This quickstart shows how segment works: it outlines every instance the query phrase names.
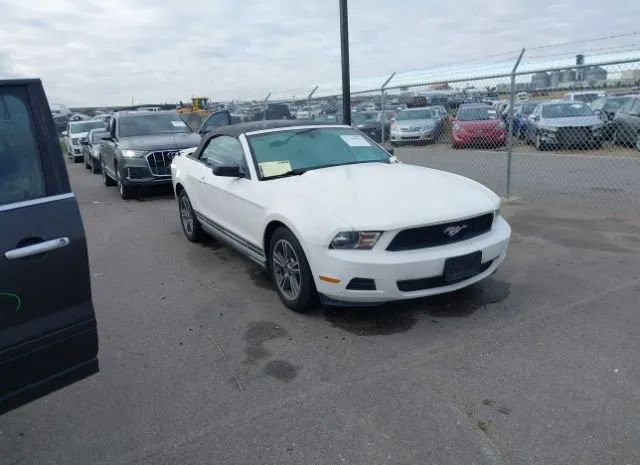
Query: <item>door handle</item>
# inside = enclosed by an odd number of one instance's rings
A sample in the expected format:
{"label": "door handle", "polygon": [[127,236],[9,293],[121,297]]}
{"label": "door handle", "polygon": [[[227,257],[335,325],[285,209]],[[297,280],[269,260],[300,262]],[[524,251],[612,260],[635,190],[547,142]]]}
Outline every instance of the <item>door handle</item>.
{"label": "door handle", "polygon": [[48,252],[57,249],[65,247],[69,245],[71,241],[68,237],[61,237],[61,238],[45,241],[35,244],[7,251],[4,255],[6,259],[11,260],[24,258]]}
{"label": "door handle", "polygon": [[199,182],[201,183],[205,183],[206,178],[203,176],[199,178]]}

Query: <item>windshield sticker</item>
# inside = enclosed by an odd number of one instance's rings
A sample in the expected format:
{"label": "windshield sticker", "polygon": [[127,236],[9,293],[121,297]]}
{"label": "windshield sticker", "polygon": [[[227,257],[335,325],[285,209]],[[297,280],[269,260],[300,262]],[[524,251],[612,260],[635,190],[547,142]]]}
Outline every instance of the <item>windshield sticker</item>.
{"label": "windshield sticker", "polygon": [[370,147],[371,145],[365,138],[359,135],[340,135],[341,139],[348,145],[352,147]]}
{"label": "windshield sticker", "polygon": [[571,108],[577,109],[581,109],[582,108],[582,104],[576,103],[575,103],[571,105]]}
{"label": "windshield sticker", "polygon": [[259,163],[259,167],[262,177],[271,177],[281,175],[291,171],[290,161],[271,161],[269,162],[265,162]]}
{"label": "windshield sticker", "polygon": [[172,126],[178,128],[182,128],[186,127],[186,123],[183,121],[171,121]]}

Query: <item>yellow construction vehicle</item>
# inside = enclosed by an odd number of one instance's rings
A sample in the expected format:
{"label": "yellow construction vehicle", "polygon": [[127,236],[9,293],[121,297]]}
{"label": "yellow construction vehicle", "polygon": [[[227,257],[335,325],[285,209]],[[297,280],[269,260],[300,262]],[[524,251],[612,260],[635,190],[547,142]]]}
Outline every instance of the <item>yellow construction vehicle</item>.
{"label": "yellow construction vehicle", "polygon": [[176,110],[191,128],[197,131],[206,117],[212,112],[207,107],[209,101],[209,97],[191,97],[191,104],[184,104],[180,101],[180,105]]}

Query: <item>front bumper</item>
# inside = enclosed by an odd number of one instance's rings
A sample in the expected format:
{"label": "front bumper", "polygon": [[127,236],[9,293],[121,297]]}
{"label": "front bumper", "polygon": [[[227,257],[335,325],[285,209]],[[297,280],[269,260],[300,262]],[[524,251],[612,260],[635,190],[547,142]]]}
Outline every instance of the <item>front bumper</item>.
{"label": "front bumper", "polygon": [[502,131],[483,132],[469,131],[460,131],[452,133],[452,141],[454,145],[500,145],[506,143],[507,135],[506,129]]}
{"label": "front bumper", "polygon": [[421,131],[410,131],[405,132],[401,131],[391,131],[390,136],[390,140],[397,142],[425,141],[435,140],[436,135],[436,128],[434,127],[427,130]]}
{"label": "front bumper", "polygon": [[125,184],[129,186],[167,185],[172,185],[171,175],[159,176],[153,175],[146,159],[141,157],[139,158],[122,158],[119,162],[119,166],[123,171]]}
{"label": "front bumper", "polygon": [[[305,244],[305,249],[318,292],[329,299],[340,302],[363,303],[378,303],[396,300],[411,299],[449,292],[466,287],[487,277],[495,271],[505,258],[511,234],[510,226],[502,217],[498,217],[490,231],[480,236],[456,243],[438,247],[395,252],[388,251],[383,248],[368,251],[360,250],[332,250],[322,246]],[[482,264],[492,263],[481,272],[463,281],[443,286],[405,292],[399,290],[398,281],[435,278],[443,275],[446,258],[463,256],[478,251],[482,251]],[[375,290],[351,290],[346,288],[353,278],[373,279],[375,283]],[[329,283],[319,279],[320,274],[341,280],[338,284]]]}

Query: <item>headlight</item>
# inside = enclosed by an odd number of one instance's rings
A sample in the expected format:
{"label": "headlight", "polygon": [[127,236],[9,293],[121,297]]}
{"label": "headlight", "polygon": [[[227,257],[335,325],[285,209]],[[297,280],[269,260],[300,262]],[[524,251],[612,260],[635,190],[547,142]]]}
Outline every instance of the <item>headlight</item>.
{"label": "headlight", "polygon": [[499,129],[506,129],[506,126],[504,122],[500,122],[498,126]]}
{"label": "headlight", "polygon": [[453,130],[456,131],[460,131],[462,130],[462,126],[456,123],[456,124],[453,125]]}
{"label": "headlight", "polygon": [[192,147],[190,148],[182,149],[178,151],[179,155],[182,156],[187,156],[195,152],[198,148],[199,147]]}
{"label": "headlight", "polygon": [[435,125],[431,124],[428,124],[421,128],[421,131],[426,131],[434,129]]}
{"label": "headlight", "polygon": [[600,131],[603,127],[605,125],[601,124],[595,124],[597,125],[593,125],[592,128],[593,131]]}
{"label": "headlight", "polygon": [[141,157],[148,152],[146,151],[138,150],[134,150],[124,149],[126,150],[122,150],[122,155],[126,158],[134,158]]}
{"label": "headlight", "polygon": [[558,129],[557,127],[549,126],[542,126],[541,125],[540,130],[550,132],[554,132],[554,133],[558,131]]}
{"label": "headlight", "polygon": [[71,140],[71,144],[74,145],[79,145],[79,138],[72,138]]}
{"label": "headlight", "polygon": [[337,249],[371,249],[374,247],[381,235],[381,232],[363,231],[344,231],[346,232],[341,232],[336,235],[331,242],[330,248]]}

